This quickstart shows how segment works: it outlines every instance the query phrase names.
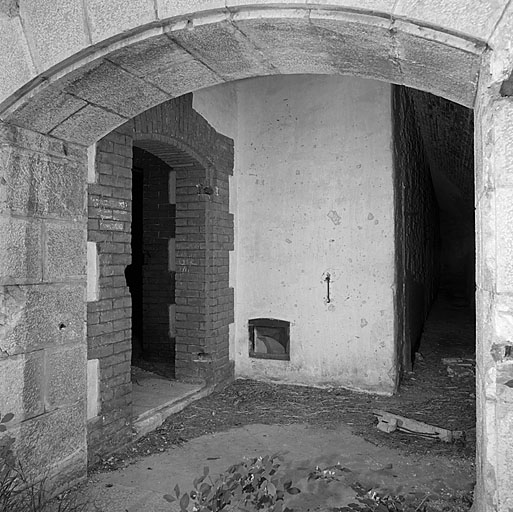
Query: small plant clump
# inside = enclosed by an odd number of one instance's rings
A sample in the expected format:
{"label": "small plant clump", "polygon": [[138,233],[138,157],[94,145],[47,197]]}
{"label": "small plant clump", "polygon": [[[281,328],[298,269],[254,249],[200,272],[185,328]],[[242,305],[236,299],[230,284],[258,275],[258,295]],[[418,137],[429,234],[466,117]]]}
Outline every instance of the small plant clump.
{"label": "small plant clump", "polygon": [[242,461],[232,466],[214,479],[210,478],[209,468],[205,466],[203,475],[195,479],[193,483],[194,489],[188,493],[181,494],[178,484],[174,490],[174,495],[164,495],[165,499],[170,502],[178,501],[182,512],[217,512],[221,511],[272,512],[292,512],[286,505],[288,497],[300,493],[300,489],[293,486],[291,481],[281,478],[278,473],[282,460],[281,454],[274,454]]}
{"label": "small plant clump", "polygon": [[36,481],[28,477],[13,448],[16,439],[7,432],[7,425],[15,416],[11,413],[3,415],[0,412],[0,512],[82,512],[86,510],[87,503],[81,503],[75,494],[70,492],[62,494],[56,498],[52,497],[48,491],[46,478]]}

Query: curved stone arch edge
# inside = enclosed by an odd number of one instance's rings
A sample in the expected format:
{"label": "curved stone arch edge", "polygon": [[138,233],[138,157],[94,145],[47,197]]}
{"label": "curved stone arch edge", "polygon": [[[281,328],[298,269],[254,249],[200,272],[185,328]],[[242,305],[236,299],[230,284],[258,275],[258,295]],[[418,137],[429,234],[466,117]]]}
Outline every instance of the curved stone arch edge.
{"label": "curved stone arch edge", "polygon": [[[113,52],[161,35],[170,35],[175,31],[210,25],[214,25],[224,22],[235,23],[240,20],[246,21],[266,19],[287,20],[324,19],[343,22],[359,22],[370,27],[387,27],[391,33],[404,32],[447,47],[473,55],[480,59],[483,52],[487,47],[485,42],[415,21],[393,18],[389,14],[339,8],[334,10],[333,6],[306,7],[300,9],[296,6],[275,8],[263,7],[239,8],[235,11],[220,9],[154,22],[123,33],[93,46],[86,48],[36,77],[19,89],[0,104],[0,119],[6,121],[13,112],[30,101],[51,85],[56,85],[71,74],[100,59],[107,59]],[[350,75],[365,78],[380,79],[368,73],[346,73]],[[229,81],[217,74],[220,83]],[[426,87],[427,91],[437,95],[437,91]],[[472,103],[464,106],[473,107],[475,96]],[[196,59],[202,62],[198,56],[190,54]],[[410,85],[403,80],[400,85]],[[400,83],[394,80],[389,83]]]}
{"label": "curved stone arch edge", "polygon": [[198,164],[206,170],[214,167],[214,163],[206,156],[199,153],[189,144],[178,138],[167,135],[156,134],[156,133],[133,131],[133,146],[149,152],[153,154],[172,168],[172,164],[168,163],[165,158],[158,154],[153,150],[144,147],[144,142],[153,142],[161,144],[163,147],[173,149],[187,157],[196,160]]}

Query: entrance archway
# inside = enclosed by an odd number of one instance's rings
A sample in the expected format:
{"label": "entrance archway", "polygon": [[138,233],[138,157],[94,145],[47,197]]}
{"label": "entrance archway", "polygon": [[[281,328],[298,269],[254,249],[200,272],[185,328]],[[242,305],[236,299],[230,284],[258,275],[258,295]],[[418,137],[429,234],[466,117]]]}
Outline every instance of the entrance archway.
{"label": "entrance archway", "polygon": [[[513,107],[511,99],[499,92],[513,65],[510,38],[513,16],[512,5],[456,1],[445,3],[443,9],[425,4],[373,2],[368,10],[350,2],[314,3],[307,8],[302,4],[288,1],[285,7],[271,7],[264,1],[255,6],[208,2],[201,12],[167,3],[151,9],[146,2],[134,0],[118,12],[101,4],[84,12],[83,2],[56,3],[5,2],[0,9],[1,43],[10,51],[1,53],[3,73],[0,92],[2,167],[1,200],[3,309],[5,316],[2,348],[7,366],[17,357],[10,379],[37,387],[34,396],[40,397],[29,407],[21,400],[12,406],[20,425],[20,445],[33,442],[31,431],[47,432],[33,451],[34,464],[51,459],[53,469],[78,475],[86,469],[84,399],[86,393],[85,330],[78,318],[85,318],[85,206],[82,200],[85,185],[86,147],[146,109],[189,91],[224,81],[276,73],[317,73],[348,74],[403,84],[428,91],[476,109],[476,171],[478,402],[478,506],[482,511],[513,506],[513,442],[509,433],[513,422],[511,383],[513,370],[511,340],[513,317],[510,296],[513,292],[511,184]],[[16,373],[28,360],[45,361],[51,373],[29,382]],[[53,427],[66,424],[66,432]]]}

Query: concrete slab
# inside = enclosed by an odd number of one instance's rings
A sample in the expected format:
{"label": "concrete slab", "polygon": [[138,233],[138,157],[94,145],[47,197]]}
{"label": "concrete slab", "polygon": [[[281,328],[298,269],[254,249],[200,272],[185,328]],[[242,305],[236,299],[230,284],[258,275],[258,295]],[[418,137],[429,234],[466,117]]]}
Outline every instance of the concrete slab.
{"label": "concrete slab", "polygon": [[[208,466],[213,477],[244,458],[261,456],[285,451],[282,469],[302,490],[289,505],[295,510],[325,510],[331,507],[340,507],[354,501],[355,493],[349,485],[356,481],[369,488],[399,494],[418,493],[421,497],[427,494],[434,499],[467,490],[473,486],[472,477],[455,461],[429,455],[413,457],[404,456],[397,451],[384,447],[378,447],[353,435],[345,425],[333,430],[301,425],[249,425],[244,427],[197,438],[181,446],[175,446],[167,452],[145,458],[126,468],[114,472],[94,475],[82,491],[91,501],[91,510],[110,512],[140,510],[143,503],[145,512],[159,512],[165,510],[179,510],[178,504],[169,505],[163,498],[164,494],[171,493],[177,483],[183,492],[192,489],[192,481]],[[307,481],[308,474],[317,466],[324,467],[339,463],[345,468],[343,481]]]}
{"label": "concrete slab", "polygon": [[202,383],[190,383],[167,379],[151,372],[133,367],[132,372],[132,410],[134,419],[133,426],[137,438],[142,436],[160,426],[167,417],[180,411],[194,401],[204,397],[212,392],[213,388]]}

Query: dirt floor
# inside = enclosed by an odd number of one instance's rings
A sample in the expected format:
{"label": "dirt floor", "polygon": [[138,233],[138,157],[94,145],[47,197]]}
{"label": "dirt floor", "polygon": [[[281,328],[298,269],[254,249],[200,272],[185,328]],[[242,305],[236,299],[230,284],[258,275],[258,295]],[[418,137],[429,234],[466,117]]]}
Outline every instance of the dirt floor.
{"label": "dirt floor", "polygon": [[[223,389],[188,406],[185,410],[171,417],[159,428],[120,452],[98,463],[92,472],[106,472],[125,467],[143,457],[164,452],[170,448],[181,445],[206,434],[214,434],[249,425],[300,425],[330,430],[349,428],[351,433],[379,448],[392,449],[402,456],[409,456],[417,460],[423,456],[445,461],[472,477],[475,463],[475,379],[473,365],[449,368],[442,363],[442,358],[474,358],[474,319],[471,311],[440,299],[435,306],[426,325],[413,373],[405,375],[398,393],[390,397],[371,395],[338,388],[321,389],[242,380],[237,380]],[[385,433],[377,430],[375,417],[372,412],[376,408],[443,428],[465,431],[465,439],[454,443],[446,443],[399,432]],[[471,502],[471,484],[464,496],[460,496],[458,504],[444,510],[466,510]]]}

